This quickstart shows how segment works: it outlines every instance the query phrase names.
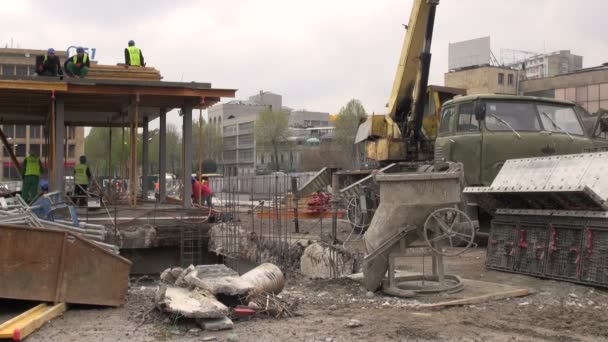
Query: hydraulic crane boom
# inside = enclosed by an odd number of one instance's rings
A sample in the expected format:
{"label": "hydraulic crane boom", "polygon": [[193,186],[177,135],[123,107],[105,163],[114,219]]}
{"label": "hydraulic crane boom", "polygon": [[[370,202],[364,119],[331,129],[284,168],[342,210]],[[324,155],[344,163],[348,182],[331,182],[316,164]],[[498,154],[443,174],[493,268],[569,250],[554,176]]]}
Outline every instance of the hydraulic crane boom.
{"label": "hydraulic crane boom", "polygon": [[[421,134],[427,96],[427,90],[431,57],[430,51],[436,10],[439,0],[414,0],[406,33],[388,105],[388,112],[386,116],[373,116],[360,126],[355,140],[357,144],[367,139],[367,158],[381,161],[418,160],[427,158],[432,152],[431,141]],[[437,109],[438,103],[434,103]]]}
{"label": "hydraulic crane boom", "polygon": [[[430,50],[436,7],[440,0],[414,0],[406,35],[403,44],[398,66],[395,77],[388,105],[388,114],[395,122],[400,123],[404,122],[415,104],[422,102],[425,93],[428,80],[430,61]],[[414,98],[414,91],[416,91],[416,98]]]}

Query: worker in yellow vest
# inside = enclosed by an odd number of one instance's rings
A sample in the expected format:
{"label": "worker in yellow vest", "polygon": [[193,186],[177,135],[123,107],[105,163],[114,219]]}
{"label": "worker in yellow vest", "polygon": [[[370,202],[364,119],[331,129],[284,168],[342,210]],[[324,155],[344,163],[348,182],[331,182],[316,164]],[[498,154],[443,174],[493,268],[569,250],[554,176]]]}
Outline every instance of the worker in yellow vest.
{"label": "worker in yellow vest", "polygon": [[126,67],[130,66],[139,67],[145,66],[144,58],[142,53],[140,49],[135,46],[135,42],[131,39],[128,43],[128,47],[126,48],[124,53],[125,55],[125,65]]}
{"label": "worker in yellow vest", "polygon": [[70,76],[78,78],[84,78],[88,73],[90,66],[90,61],[89,56],[82,47],[78,47],[76,55],[71,57],[66,60],[65,67],[66,72],[68,72]]}
{"label": "worker in yellow vest", "polygon": [[88,186],[90,182],[91,177],[91,173],[89,168],[86,163],[87,161],[86,156],[82,155],[79,159],[80,163],[74,167],[74,189],[77,200],[76,199],[77,204],[81,205],[82,203],[86,203],[87,191]]}
{"label": "worker in yellow vest", "polygon": [[29,156],[24,159],[22,167],[22,176],[23,180],[22,189],[21,193],[24,200],[28,203],[34,200],[38,193],[40,177],[43,171],[43,167],[40,159],[37,152],[33,148],[30,152]]}

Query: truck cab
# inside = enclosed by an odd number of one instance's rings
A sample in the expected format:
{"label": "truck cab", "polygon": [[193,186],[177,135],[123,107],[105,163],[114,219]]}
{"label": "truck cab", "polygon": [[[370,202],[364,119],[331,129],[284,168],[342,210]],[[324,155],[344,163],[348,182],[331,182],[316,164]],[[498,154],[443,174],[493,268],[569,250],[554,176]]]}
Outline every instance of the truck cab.
{"label": "truck cab", "polygon": [[589,150],[608,147],[608,142],[601,120],[602,115],[595,117],[591,116],[582,108],[571,102],[536,97],[499,95],[475,95],[456,98],[442,105],[442,110],[438,136],[435,142],[434,157],[435,161],[451,161],[463,163],[467,185],[489,186],[506,160],[511,159],[579,153]]}

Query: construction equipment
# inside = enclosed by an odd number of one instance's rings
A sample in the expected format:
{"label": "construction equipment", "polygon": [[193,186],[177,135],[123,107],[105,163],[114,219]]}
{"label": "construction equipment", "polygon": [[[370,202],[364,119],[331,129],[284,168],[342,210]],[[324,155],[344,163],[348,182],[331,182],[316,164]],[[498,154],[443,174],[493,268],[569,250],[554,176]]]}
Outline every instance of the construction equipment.
{"label": "construction equipment", "polygon": [[[437,162],[458,162],[464,165],[466,183],[471,186],[488,186],[507,159],[578,153],[592,148],[608,147],[605,130],[600,123],[608,120],[608,113],[594,117],[572,102],[535,97],[496,95],[457,96],[451,99],[458,91],[448,88],[428,87],[427,96],[419,89],[426,89],[428,74],[428,64],[435,12],[438,1],[420,0],[414,2],[386,117],[373,115],[359,127],[355,143],[365,142],[367,157],[390,169],[404,161],[427,163],[431,171]],[[369,223],[377,204],[377,188],[369,179],[356,181],[360,184],[346,183],[345,188],[359,187],[357,191],[344,192],[352,225],[356,229],[364,229]],[[465,199],[460,207],[475,220],[484,220],[480,227],[487,228],[488,213],[479,210],[476,203]]]}
{"label": "construction equipment", "polygon": [[382,174],[375,175],[375,180],[380,186],[380,204],[364,236],[367,253],[364,262],[364,278],[366,288],[370,291],[376,291],[382,284],[383,279],[388,270],[389,280],[383,285],[386,293],[407,296],[415,294],[415,291],[404,294],[401,284],[395,278],[395,259],[406,256],[406,251],[414,242],[418,241],[431,252],[433,260],[433,277],[424,276],[416,280],[434,280],[442,283],[449,278],[454,283],[442,289],[447,291],[462,288],[462,283],[458,277],[445,275],[443,271],[443,256],[457,256],[473,244],[476,227],[475,223],[463,212],[456,207],[461,201],[461,189],[464,182],[462,164],[451,164],[442,172],[427,172],[423,169],[408,173]]}
{"label": "construction equipment", "polygon": [[[422,132],[423,120],[427,98],[435,100],[440,97],[434,88],[427,89],[431,56],[430,51],[436,10],[439,0],[414,0],[406,35],[404,41],[391,95],[388,104],[388,112],[386,116],[371,117],[358,131],[356,143],[367,140],[367,154],[368,158],[384,162],[403,160],[428,160],[432,158],[432,140]],[[434,110],[429,110],[432,114],[436,114]],[[428,91],[431,97],[426,97]]]}
{"label": "construction equipment", "polygon": [[489,238],[486,265],[492,269],[575,282],[596,286],[608,287],[608,203],[608,182],[605,176],[608,171],[608,152],[590,153],[511,160],[507,161],[489,187],[467,187],[464,193],[472,197],[488,211],[494,214]]}

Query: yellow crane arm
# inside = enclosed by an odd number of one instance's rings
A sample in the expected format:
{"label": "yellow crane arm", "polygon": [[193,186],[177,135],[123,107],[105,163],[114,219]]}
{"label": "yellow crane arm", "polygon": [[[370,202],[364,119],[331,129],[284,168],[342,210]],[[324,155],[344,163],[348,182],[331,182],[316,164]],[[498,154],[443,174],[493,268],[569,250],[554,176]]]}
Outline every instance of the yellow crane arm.
{"label": "yellow crane arm", "polygon": [[395,77],[388,105],[388,115],[394,120],[398,122],[403,122],[406,118],[402,116],[409,111],[414,99],[414,89],[417,83],[421,69],[420,58],[421,54],[424,50],[427,25],[431,12],[440,0],[414,0],[409,22],[403,44],[398,66]]}

